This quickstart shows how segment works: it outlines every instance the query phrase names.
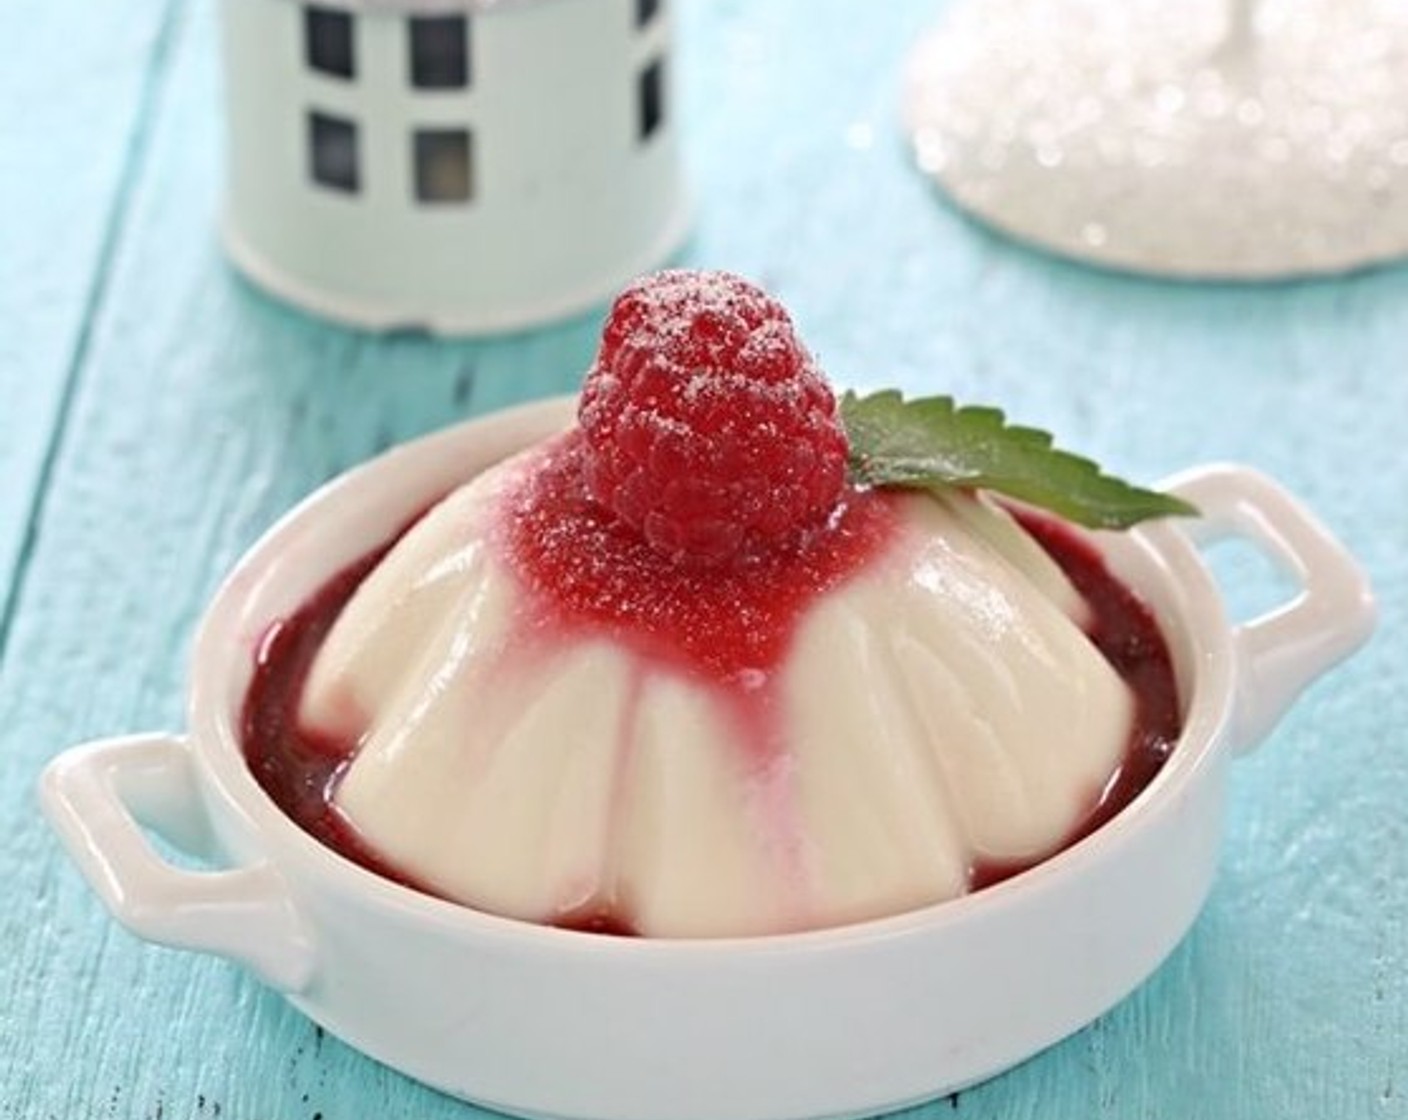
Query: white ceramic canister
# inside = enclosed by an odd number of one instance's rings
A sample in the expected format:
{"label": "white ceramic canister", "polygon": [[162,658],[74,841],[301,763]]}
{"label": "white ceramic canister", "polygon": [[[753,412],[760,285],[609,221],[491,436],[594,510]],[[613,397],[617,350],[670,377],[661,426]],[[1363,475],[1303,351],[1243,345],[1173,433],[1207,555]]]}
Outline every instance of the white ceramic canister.
{"label": "white ceramic canister", "polygon": [[224,239],[233,262],[259,286],[309,311],[369,329],[421,328],[446,335],[503,331],[544,323],[602,302],[630,278],[661,263],[685,237],[688,209],[679,162],[676,102],[672,93],[671,0],[222,0],[228,160]]}

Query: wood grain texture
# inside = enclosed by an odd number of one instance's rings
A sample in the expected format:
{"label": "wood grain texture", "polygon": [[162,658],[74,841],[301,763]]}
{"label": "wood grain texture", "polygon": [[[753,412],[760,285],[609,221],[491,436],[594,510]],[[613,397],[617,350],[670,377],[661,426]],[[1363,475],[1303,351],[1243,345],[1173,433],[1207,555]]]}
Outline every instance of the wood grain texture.
{"label": "wood grain texture", "polygon": [[[1170,285],[1097,273],[1042,257],[979,230],[940,203],[909,167],[894,124],[895,80],[906,46],[934,14],[927,0],[866,9],[838,0],[697,0],[681,4],[684,95],[699,221],[687,260],[749,272],[778,289],[837,382],[862,387],[889,383],[994,403],[1142,481],[1202,460],[1238,458],[1270,471],[1317,508],[1371,570],[1384,607],[1381,634],[1362,656],[1315,687],[1260,752],[1237,764],[1222,874],[1196,930],[1149,983],[1103,1020],[1004,1077],[906,1115],[1013,1120],[1401,1120],[1408,1115],[1408,845],[1401,791],[1408,787],[1408,516],[1408,376],[1408,270],[1258,288]],[[5,405],[0,556],[25,556],[0,677],[0,934],[0,1120],[461,1118],[478,1114],[369,1061],[315,1027],[230,964],[142,945],[112,924],[63,858],[33,806],[34,776],[60,748],[96,735],[179,725],[192,627],[223,571],[283,510],[320,482],[390,444],[466,415],[573,388],[595,342],[593,316],[536,333],[475,343],[360,335],[302,318],[251,290],[225,267],[214,239],[221,153],[210,0],[173,8],[131,0],[104,30],[126,52],[96,102],[56,108],[43,131],[25,130],[6,158],[44,159],[48,146],[75,154],[91,128],[94,163],[65,188],[75,244],[42,261],[43,232],[21,239],[58,296],[38,311],[6,270],[4,318],[27,324],[0,362]],[[20,10],[90,59],[105,57],[87,9]],[[4,183],[7,216],[52,223],[43,192]],[[1260,568],[1228,558],[1232,601],[1263,606]],[[16,88],[37,89],[48,71],[22,51]],[[32,368],[59,384],[8,394]],[[40,513],[27,551],[18,547],[32,509]]]}
{"label": "wood grain texture", "polygon": [[58,432],[87,348],[93,314],[105,291],[108,268],[124,223],[131,174],[143,147],[145,125],[163,79],[173,6],[168,0],[101,1],[74,10],[36,0],[16,0],[0,8],[0,42],[7,43],[10,61],[0,69],[0,304],[0,476],[8,483],[0,492],[0,650],[13,609],[12,576],[22,554],[32,546],[36,499],[42,495]]}

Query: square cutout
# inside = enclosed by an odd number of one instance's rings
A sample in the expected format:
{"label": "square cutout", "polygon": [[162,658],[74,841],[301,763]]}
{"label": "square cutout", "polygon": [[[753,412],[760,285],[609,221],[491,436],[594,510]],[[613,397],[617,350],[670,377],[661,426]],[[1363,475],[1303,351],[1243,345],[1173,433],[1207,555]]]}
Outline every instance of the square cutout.
{"label": "square cutout", "polygon": [[360,189],[359,148],[358,130],[356,122],[311,110],[308,116],[309,165],[311,178],[321,186],[347,193],[356,193]]}
{"label": "square cutout", "polygon": [[355,54],[352,17],[349,12],[325,7],[309,6],[304,8],[304,34],[305,60],[308,67],[317,72],[345,79],[355,77]]}
{"label": "square cutout", "polygon": [[412,17],[409,21],[410,75],[412,87],[419,89],[461,89],[469,85],[469,24],[467,18],[461,15],[429,17]]}
{"label": "square cutout", "polygon": [[638,83],[638,137],[641,142],[649,140],[660,128],[664,119],[664,59],[657,59],[641,72]]}
{"label": "square cutout", "polygon": [[468,202],[473,196],[472,137],[466,129],[419,129],[414,133],[413,151],[416,199],[424,203]]}

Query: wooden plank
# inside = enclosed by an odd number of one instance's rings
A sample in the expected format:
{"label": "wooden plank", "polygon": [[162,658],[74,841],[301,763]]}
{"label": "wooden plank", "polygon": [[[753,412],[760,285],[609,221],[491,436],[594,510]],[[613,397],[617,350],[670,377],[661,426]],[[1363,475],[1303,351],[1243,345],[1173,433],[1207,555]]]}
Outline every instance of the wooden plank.
{"label": "wooden plank", "polygon": [[0,651],[13,605],[12,583],[22,555],[32,546],[35,517],[77,368],[86,348],[93,312],[103,298],[111,256],[121,233],[130,172],[141,150],[144,120],[164,69],[162,60],[174,5],[170,0],[106,0],[75,10],[37,0],[15,0],[0,7],[0,41],[7,44],[7,62],[0,70],[0,105],[4,105],[4,144],[0,146],[0,206],[4,231],[0,265],[0,306],[5,308],[0,340],[0,509]]}
{"label": "wooden plank", "polygon": [[33,781],[41,764],[67,743],[124,728],[180,725],[186,656],[193,625],[214,585],[235,557],[295,500],[335,473],[395,442],[483,408],[568,390],[578,382],[598,330],[590,317],[528,337],[454,345],[412,336],[372,339],[309,320],[264,298],[233,275],[220,254],[214,231],[220,161],[213,11],[203,4],[177,26],[169,83],[157,101],[147,157],[134,175],[131,204],[86,354],[14,622],[0,705],[5,749],[0,756],[0,867],[10,878],[7,896],[27,901],[0,910],[6,962],[0,970],[0,1118],[225,1116],[237,1118],[385,1115],[464,1116],[457,1104],[363,1059],[226,964],[141,945],[105,919],[33,811]]}

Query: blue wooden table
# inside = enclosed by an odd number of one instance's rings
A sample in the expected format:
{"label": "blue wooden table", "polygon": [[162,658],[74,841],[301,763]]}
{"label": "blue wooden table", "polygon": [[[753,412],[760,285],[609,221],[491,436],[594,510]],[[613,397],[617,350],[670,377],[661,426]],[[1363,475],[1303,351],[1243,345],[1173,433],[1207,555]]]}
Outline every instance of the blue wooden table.
{"label": "blue wooden table", "polygon": [[[909,166],[896,124],[897,74],[906,47],[936,14],[933,0],[864,5],[838,0],[681,0],[680,74],[698,226],[684,260],[749,273],[780,293],[838,385],[902,387],[991,403],[1144,482],[1203,460],[1242,459],[1274,475],[1313,506],[1370,570],[1382,604],[1381,630],[1366,651],[1316,686],[1257,754],[1237,764],[1221,876],[1193,934],[1148,985],[1092,1027],[1000,1079],[914,1111],[924,1117],[1162,1120],[1387,1120],[1408,1117],[1408,406],[1408,267],[1318,282],[1254,287],[1184,286],[1110,276],[1044,258],[978,229],[941,204]],[[33,787],[42,764],[71,743],[119,731],[181,726],[188,642],[205,602],[227,566],[290,504],[325,479],[393,442],[517,400],[573,389],[593,348],[599,314],[520,336],[469,343],[358,335],[290,312],[243,284],[224,263],[214,234],[222,162],[214,16],[210,0],[5,0],[0,14],[0,481],[0,1120],[459,1118],[478,1114],[375,1064],[321,1032],[231,964],[143,945],[108,921],[39,818]],[[1275,578],[1259,559],[1230,552],[1218,562],[1240,611],[1278,600]]]}

